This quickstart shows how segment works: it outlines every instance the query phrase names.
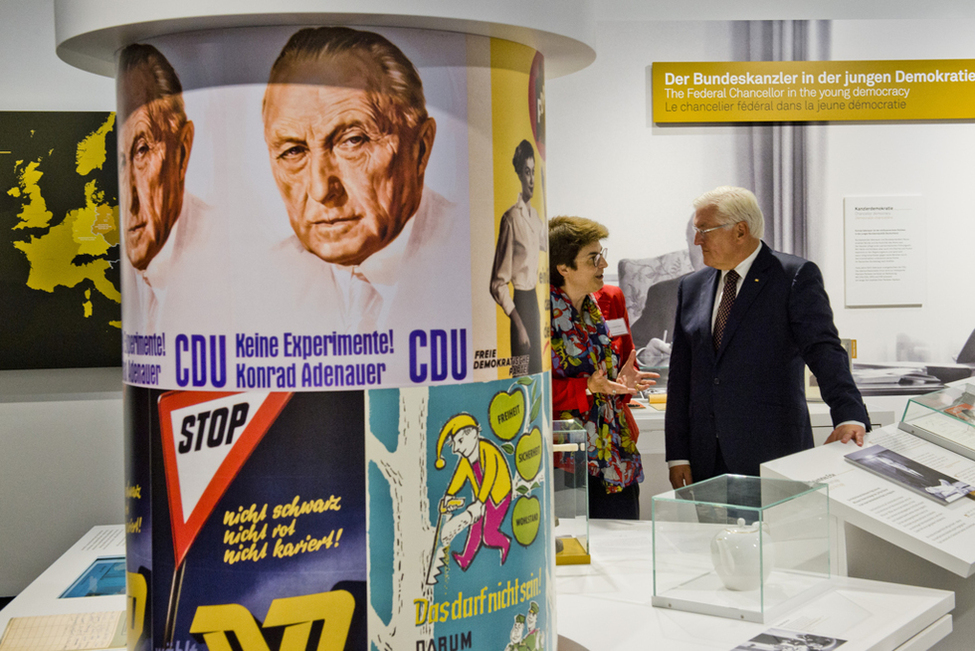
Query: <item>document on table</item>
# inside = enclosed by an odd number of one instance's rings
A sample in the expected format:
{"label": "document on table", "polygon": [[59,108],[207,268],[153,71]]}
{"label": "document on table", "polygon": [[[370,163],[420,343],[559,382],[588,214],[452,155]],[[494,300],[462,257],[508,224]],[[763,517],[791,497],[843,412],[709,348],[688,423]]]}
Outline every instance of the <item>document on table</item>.
{"label": "document on table", "polygon": [[0,651],[81,651],[95,649],[122,648],[126,646],[124,611],[84,613],[11,618],[0,642]]}

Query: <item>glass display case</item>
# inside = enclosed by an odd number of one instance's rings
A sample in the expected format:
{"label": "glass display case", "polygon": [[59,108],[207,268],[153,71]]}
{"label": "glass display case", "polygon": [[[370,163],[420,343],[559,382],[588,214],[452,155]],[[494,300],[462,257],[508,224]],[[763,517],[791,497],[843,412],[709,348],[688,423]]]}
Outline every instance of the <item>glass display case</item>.
{"label": "glass display case", "polygon": [[908,402],[899,428],[971,459],[975,459],[975,385],[965,383],[912,398]]}
{"label": "glass display case", "polygon": [[654,586],[652,604],[656,606],[765,623],[797,607],[828,588],[830,575],[828,488],[825,484],[732,475],[724,475],[652,497]]}
{"label": "glass display case", "polygon": [[589,543],[587,441],[587,434],[583,423],[577,419],[567,420],[557,420],[553,421],[554,477],[554,506],[556,521],[555,531],[556,547],[556,564],[590,564]]}

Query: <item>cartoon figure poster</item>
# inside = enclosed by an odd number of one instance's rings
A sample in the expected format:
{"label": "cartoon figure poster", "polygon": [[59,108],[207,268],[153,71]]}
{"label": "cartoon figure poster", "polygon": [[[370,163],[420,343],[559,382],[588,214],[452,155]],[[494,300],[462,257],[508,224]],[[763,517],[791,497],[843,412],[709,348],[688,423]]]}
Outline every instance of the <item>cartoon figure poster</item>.
{"label": "cartoon figure poster", "polygon": [[[543,374],[523,378],[457,386],[374,391],[368,392],[368,409],[370,607],[383,626],[370,629],[370,638],[382,648],[437,649],[442,647],[496,650],[555,649],[554,592],[554,544],[547,521],[554,516],[551,501],[551,400]],[[416,458],[425,458],[417,473]]]}
{"label": "cartoon figure poster", "polygon": [[476,649],[555,649],[554,544],[551,534],[551,400],[544,374],[478,384],[353,392],[158,392],[129,386],[125,398],[147,431],[129,439],[127,471],[128,585],[131,614],[130,650],[160,647],[190,649],[201,641],[212,647],[232,633],[246,651],[263,651],[280,627],[320,621],[315,633],[339,649],[365,649],[367,639],[378,648],[438,649],[441,643]]}

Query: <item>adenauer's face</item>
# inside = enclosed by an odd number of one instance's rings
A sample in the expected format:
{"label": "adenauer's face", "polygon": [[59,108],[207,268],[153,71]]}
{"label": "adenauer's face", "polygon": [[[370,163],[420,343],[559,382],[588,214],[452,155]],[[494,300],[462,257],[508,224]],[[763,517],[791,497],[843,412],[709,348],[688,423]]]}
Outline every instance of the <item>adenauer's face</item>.
{"label": "adenauer's face", "polygon": [[437,127],[432,117],[411,129],[400,115],[382,115],[377,105],[382,79],[378,67],[358,53],[345,53],[330,59],[300,62],[269,84],[265,95],[264,124],[272,171],[295,233],[304,247],[326,261],[346,265],[359,264],[394,240],[418,208],[422,194],[424,174]]}
{"label": "adenauer's face", "polygon": [[537,620],[537,614],[529,611],[526,617],[526,622],[528,630],[531,631],[535,629]]}
{"label": "adenauer's face", "polygon": [[533,158],[527,158],[518,174],[522,188],[521,192],[523,199],[527,202],[533,197],[535,177],[535,162]]}
{"label": "adenauer's face", "polygon": [[[165,244],[182,208],[185,175],[193,139],[193,122],[186,122],[178,133],[172,133],[165,121],[169,118],[160,100],[143,104],[127,117],[119,136],[120,204],[127,258],[136,269],[145,270]],[[126,91],[148,97],[147,81],[137,72],[133,72],[127,82]]]}

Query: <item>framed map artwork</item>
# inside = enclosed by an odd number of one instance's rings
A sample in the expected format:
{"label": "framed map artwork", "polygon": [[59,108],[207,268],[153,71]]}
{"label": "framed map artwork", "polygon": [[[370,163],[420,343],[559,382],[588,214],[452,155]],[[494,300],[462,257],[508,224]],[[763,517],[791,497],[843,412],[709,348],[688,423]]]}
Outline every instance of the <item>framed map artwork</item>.
{"label": "framed map artwork", "polygon": [[0,112],[0,370],[121,366],[121,326],[119,264],[118,197],[115,113],[110,112]]}

